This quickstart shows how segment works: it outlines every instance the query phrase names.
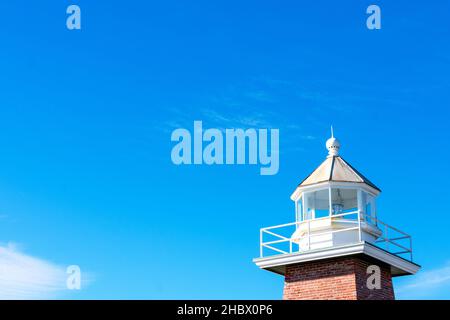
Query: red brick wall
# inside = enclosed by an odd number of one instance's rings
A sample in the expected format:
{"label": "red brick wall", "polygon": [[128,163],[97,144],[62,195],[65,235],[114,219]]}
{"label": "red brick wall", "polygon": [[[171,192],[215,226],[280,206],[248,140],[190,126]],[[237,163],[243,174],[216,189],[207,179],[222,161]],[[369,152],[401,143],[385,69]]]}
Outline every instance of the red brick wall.
{"label": "red brick wall", "polygon": [[[363,300],[371,299],[374,300],[394,300],[394,294],[389,266],[376,262],[370,262],[360,257],[342,257],[338,258],[297,264],[286,266],[285,282],[283,299],[290,300]],[[366,284],[367,278],[371,275],[366,273],[368,265],[378,265],[381,270],[381,289],[368,289]]]}

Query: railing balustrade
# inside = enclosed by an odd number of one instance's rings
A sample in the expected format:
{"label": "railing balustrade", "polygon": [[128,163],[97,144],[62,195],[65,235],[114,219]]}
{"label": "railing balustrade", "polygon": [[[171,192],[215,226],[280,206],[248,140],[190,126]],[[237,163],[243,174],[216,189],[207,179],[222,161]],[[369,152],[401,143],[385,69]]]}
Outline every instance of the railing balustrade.
{"label": "railing balustrade", "polygon": [[[355,243],[363,241],[362,238],[363,229],[370,225],[380,232],[373,244],[391,253],[412,261],[412,241],[411,236],[402,231],[383,222],[375,217],[369,215],[363,214],[358,211],[353,211],[345,213],[314,219],[268,227],[260,229],[260,257],[265,257],[277,254],[290,254],[296,252],[306,252],[311,250],[311,241],[318,238],[318,237],[356,230],[358,231],[358,240],[349,243]],[[315,232],[311,233],[311,223],[320,224],[321,221],[328,221],[351,222],[349,227],[336,230],[329,230],[321,232]],[[298,237],[292,238],[293,233],[299,228],[306,226],[306,234]],[[300,242],[307,238],[307,248],[301,248]],[[351,219],[352,214],[357,218]]]}

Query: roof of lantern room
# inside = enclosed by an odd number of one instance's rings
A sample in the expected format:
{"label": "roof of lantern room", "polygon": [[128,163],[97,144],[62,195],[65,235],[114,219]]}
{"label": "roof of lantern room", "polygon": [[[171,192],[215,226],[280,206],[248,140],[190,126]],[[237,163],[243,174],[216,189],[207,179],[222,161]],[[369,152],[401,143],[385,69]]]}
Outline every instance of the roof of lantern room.
{"label": "roof of lantern room", "polygon": [[330,181],[343,182],[364,183],[379,191],[382,191],[377,187],[368,179],[360,173],[347,162],[339,156],[331,156],[326,159],[320,166],[304,180],[299,184],[299,187],[303,186],[307,186],[323,182]]}
{"label": "roof of lantern room", "polygon": [[304,187],[310,186],[327,182],[333,182],[356,183],[364,184],[374,189],[378,192],[382,192],[379,188],[342,158],[339,155],[340,142],[333,136],[332,132],[332,137],[325,143],[329,152],[328,157],[307,177],[300,183],[294,192],[293,196]]}

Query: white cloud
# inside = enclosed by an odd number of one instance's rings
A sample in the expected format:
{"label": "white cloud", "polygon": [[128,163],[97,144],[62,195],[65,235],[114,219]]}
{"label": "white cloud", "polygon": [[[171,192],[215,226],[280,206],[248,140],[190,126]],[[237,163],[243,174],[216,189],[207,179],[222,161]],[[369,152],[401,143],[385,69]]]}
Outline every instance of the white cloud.
{"label": "white cloud", "polygon": [[27,255],[19,251],[16,246],[9,244],[6,246],[0,246],[0,299],[51,299],[60,296],[63,292],[68,290],[66,286],[66,278],[67,280],[66,268],[41,259]]}
{"label": "white cloud", "polygon": [[450,262],[442,267],[434,269],[423,271],[414,276],[409,279],[396,290],[396,293],[401,297],[406,299],[427,298],[439,298],[439,291],[450,291]]}

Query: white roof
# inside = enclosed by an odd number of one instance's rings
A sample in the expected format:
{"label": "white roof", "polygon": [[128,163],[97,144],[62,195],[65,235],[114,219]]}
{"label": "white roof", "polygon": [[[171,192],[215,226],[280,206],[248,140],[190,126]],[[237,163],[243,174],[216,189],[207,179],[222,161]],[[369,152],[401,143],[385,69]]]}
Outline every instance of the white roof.
{"label": "white roof", "polygon": [[342,182],[363,183],[368,185],[377,190],[382,191],[355,169],[352,166],[339,156],[329,156],[325,161],[304,180],[299,184],[298,188],[302,187],[316,184],[328,181]]}
{"label": "white roof", "polygon": [[325,161],[320,164],[308,177],[301,182],[291,196],[291,200],[295,200],[301,193],[303,188],[310,186],[327,182],[359,183],[364,184],[368,186],[377,193],[381,192],[381,190],[343,159],[339,156],[340,142],[333,136],[333,129],[331,138],[326,141],[326,147],[328,150],[328,156]]}

